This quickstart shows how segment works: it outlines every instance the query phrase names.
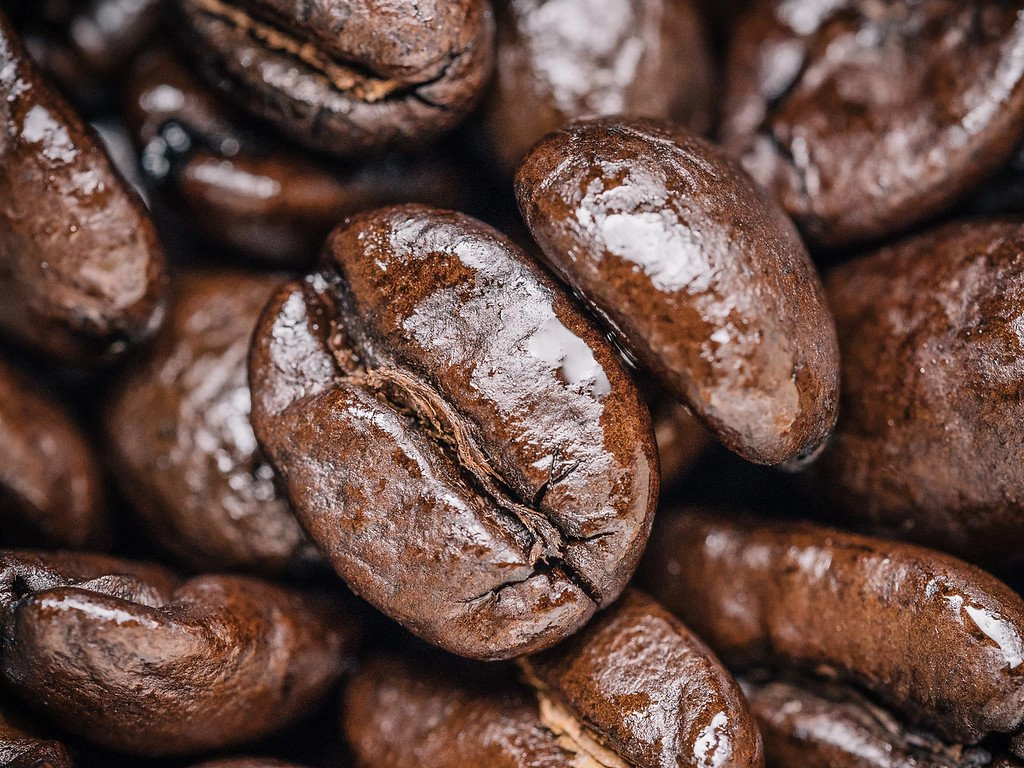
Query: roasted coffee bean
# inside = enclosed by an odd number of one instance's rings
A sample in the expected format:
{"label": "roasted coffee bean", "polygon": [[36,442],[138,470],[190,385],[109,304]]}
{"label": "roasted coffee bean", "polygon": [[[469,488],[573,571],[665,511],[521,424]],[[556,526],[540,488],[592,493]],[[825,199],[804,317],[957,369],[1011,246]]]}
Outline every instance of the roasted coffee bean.
{"label": "roasted coffee bean", "polygon": [[247,120],[226,107],[175,55],[159,48],[142,57],[135,66],[129,80],[126,113],[142,155],[142,165],[149,179],[170,193],[172,203],[182,208],[189,222],[207,238],[264,261],[309,266],[330,230],[348,214],[390,203],[418,201],[454,207],[463,202],[465,186],[453,162],[437,154],[415,159],[392,155],[344,164],[326,164],[243,126]]}
{"label": "roasted coffee bean", "polygon": [[526,0],[500,0],[495,4],[498,20],[498,50],[494,89],[488,103],[487,118],[494,151],[511,174],[532,144],[574,118],[619,114],[671,119],[701,134],[711,128],[712,67],[700,20],[691,0]]}
{"label": "roasted coffee bean", "polygon": [[994,0],[964,3],[953,0],[842,0],[816,4],[787,0],[758,0],[736,29],[731,46],[723,133],[727,147],[741,157],[748,172],[775,195],[812,241],[830,247],[892,235],[949,208],[1007,161],[1024,131],[1024,20],[1018,3]]}
{"label": "roasted coffee bean", "polygon": [[998,760],[986,749],[945,744],[931,734],[908,729],[893,714],[874,704],[853,689],[827,681],[802,682],[747,679],[742,681],[743,688],[764,738],[767,761],[772,768],[807,768],[812,765],[833,768],[1007,768],[1019,763]]}
{"label": "roasted coffee bean", "polygon": [[0,15],[0,201],[0,293],[0,331],[60,359],[87,363],[110,356],[155,331],[161,318],[163,257],[150,221],[136,196],[128,190],[91,134],[59,96],[43,84],[6,21]]}
{"label": "roasted coffee bean", "polygon": [[838,395],[838,356],[834,330],[817,275],[794,229],[780,210],[763,200],[744,173],[710,144],[661,123],[607,119],[577,122],[546,138],[529,153],[516,177],[519,205],[550,266],[605,319],[621,344],[687,404],[728,447],[751,461],[773,465],[814,451],[834,425]]}
{"label": "roasted coffee bean", "polygon": [[588,756],[599,766],[634,766],[638,768],[726,766],[763,766],[761,738],[736,683],[701,640],[652,599],[637,591],[627,591],[620,600],[576,635],[547,652],[518,660],[525,678],[537,694],[541,720],[573,754]]}
{"label": "roasted coffee bean", "polygon": [[661,472],[661,489],[665,489],[681,479],[705,450],[711,441],[707,430],[695,419],[690,410],[670,396],[662,394],[649,399],[658,448]]}
{"label": "roasted coffee bean", "polygon": [[282,279],[273,275],[251,276],[234,271],[183,274],[173,283],[169,319],[152,354],[120,380],[104,421],[118,470],[117,479],[154,539],[178,561],[197,569],[245,569],[276,573],[307,569],[321,559],[275,485],[273,468],[261,457],[249,422],[250,400],[247,375],[247,354],[258,315]]}
{"label": "roasted coffee bean", "polygon": [[0,764],[6,768],[73,768],[74,763],[64,746],[58,741],[41,738],[27,728],[20,718],[9,712],[4,704],[0,701]]}
{"label": "roasted coffee bean", "polygon": [[828,295],[835,312],[842,350],[843,389],[840,422],[828,451],[822,457],[819,487],[850,520],[880,534],[913,539],[981,562],[1020,561],[1024,555],[1024,470],[1017,458],[1024,450],[1024,403],[1021,399],[1021,380],[1024,375],[1021,305],[1024,300],[1024,225],[1009,222],[978,221],[951,224],[889,247],[835,271],[828,280]]}
{"label": "roasted coffee bean", "polygon": [[371,149],[417,147],[447,132],[469,114],[481,95],[493,65],[494,25],[488,0],[204,0],[179,0],[194,49],[210,80],[243,107],[308,148],[344,156],[358,155]]}
{"label": "roasted coffee bean", "polygon": [[110,530],[103,497],[101,476],[91,446],[60,404],[40,392],[38,387],[0,360],[0,545],[43,544],[75,548],[98,548],[107,543]]}
{"label": "roasted coffee bean", "polygon": [[616,598],[631,575],[645,543],[658,490],[658,467],[649,415],[639,393],[600,331],[517,246],[494,230],[463,215],[417,206],[399,206],[355,216],[331,234],[322,270],[282,288],[271,301],[256,330],[250,364],[255,434],[280,474],[300,521],[354,591],[421,637],[455,653],[487,659],[504,658],[548,647],[576,631],[599,609]]}
{"label": "roasted coffee bean", "polygon": [[343,725],[361,768],[449,767],[486,765],[498,768],[552,768],[571,765],[582,768],[747,767],[763,766],[760,736],[737,685],[702,643],[654,601],[638,592],[629,593],[569,642],[537,656],[519,659],[527,687],[493,674],[440,669],[426,662],[377,660],[358,673],[348,692]]}
{"label": "roasted coffee bean", "polygon": [[160,569],[97,556],[10,552],[0,554],[0,673],[4,682],[31,706],[82,738],[116,751],[146,756],[177,755],[207,751],[254,740],[286,726],[325,695],[339,675],[357,635],[353,620],[327,597],[292,592],[253,578],[210,575],[179,583]]}
{"label": "roasted coffee bean", "polygon": [[862,686],[904,717],[954,743],[973,743],[990,733],[1015,731],[1024,719],[1024,603],[1012,590],[989,574],[952,557],[915,546],[850,534],[810,524],[761,524],[688,511],[660,516],[643,567],[643,582],[663,604],[682,618],[730,664],[741,668],[760,663],[807,669]]}

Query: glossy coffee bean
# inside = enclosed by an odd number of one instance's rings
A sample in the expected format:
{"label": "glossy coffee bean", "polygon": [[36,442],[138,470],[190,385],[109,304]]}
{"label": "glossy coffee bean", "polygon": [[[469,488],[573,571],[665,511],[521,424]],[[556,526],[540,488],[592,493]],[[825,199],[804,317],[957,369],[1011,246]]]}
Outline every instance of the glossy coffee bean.
{"label": "glossy coffee bean", "polygon": [[663,491],[683,478],[712,442],[707,431],[686,407],[670,396],[660,394],[648,397],[657,442],[661,472],[661,486]]}
{"label": "glossy coffee bean", "polygon": [[0,360],[0,545],[39,544],[76,548],[98,548],[107,543],[110,531],[103,496],[101,476],[92,447],[61,405],[4,362]]}
{"label": "glossy coffee bean", "polygon": [[0,557],[0,673],[5,684],[34,708],[85,740],[116,751],[145,756],[178,755],[207,751],[256,740],[287,725],[325,696],[338,677],[355,640],[356,626],[333,601],[313,594],[301,594],[247,577],[206,575],[182,583],[160,569],[98,556],[6,551]]}
{"label": "glossy coffee bean", "polygon": [[8,768],[73,768],[74,763],[64,746],[58,741],[41,738],[28,728],[21,718],[10,712],[4,703],[0,703],[0,764]]}
{"label": "glossy coffee bean", "polygon": [[178,561],[195,569],[242,569],[278,573],[302,571],[321,561],[319,555],[302,531],[289,506],[276,487],[273,469],[262,457],[249,422],[250,402],[246,358],[258,315],[283,278],[274,275],[252,276],[237,272],[196,272],[181,274],[172,285],[169,319],[152,353],[121,378],[106,413],[105,428],[118,470],[116,478],[155,541]]}
{"label": "glossy coffee bean", "polygon": [[456,653],[491,660],[545,648],[578,630],[596,611],[616,598],[631,575],[646,540],[658,490],[657,461],[648,410],[605,337],[562,291],[507,238],[469,217],[419,206],[397,206],[352,217],[327,242],[322,270],[282,288],[271,301],[256,330],[250,364],[255,434],[280,474],[300,521],[354,591],[422,638]]}
{"label": "glossy coffee bean", "polygon": [[831,768],[1006,768],[1020,765],[1016,761],[998,759],[984,748],[945,744],[930,734],[909,729],[896,717],[852,689],[825,681],[804,683],[781,680],[751,680],[743,680],[743,689],[763,735],[768,764],[774,768],[806,768],[810,766],[827,766]]}
{"label": "glossy coffee bean", "polygon": [[1024,449],[1024,409],[1019,392],[1024,373],[1021,304],[1024,299],[1024,226],[1006,221],[974,221],[947,225],[848,264],[828,277],[828,295],[835,312],[842,352],[843,390],[840,422],[828,451],[822,456],[819,487],[851,521],[884,535],[913,539],[976,560],[995,563],[1021,560],[1024,541],[1024,469],[1016,458]]}
{"label": "glossy coffee bean", "polygon": [[499,0],[495,5],[498,21],[498,53],[493,93],[489,98],[487,117],[493,148],[510,174],[534,142],[575,118],[619,114],[669,119],[702,134],[710,130],[713,69],[701,23],[691,0],[514,0]]}
{"label": "glossy coffee bean", "polygon": [[806,3],[789,0],[758,0],[736,28],[729,57],[724,140],[756,180],[770,190],[815,244],[837,246],[894,234],[949,208],[1008,160],[1024,129],[1024,20],[1016,3],[990,0],[968,3],[946,0],[877,2],[870,0]]}
{"label": "glossy coffee bean", "polygon": [[838,395],[838,354],[833,325],[816,272],[794,229],[778,209],[764,200],[744,173],[713,146],[671,126],[650,122],[609,119],[574,123],[536,145],[516,174],[516,191],[524,217],[552,269],[588,301],[607,322],[621,344],[691,408],[728,447],[751,461],[773,465],[814,451],[834,425]]}
{"label": "glossy coffee bean", "polygon": [[419,201],[451,207],[464,201],[464,184],[452,161],[435,153],[416,159],[393,155],[347,163],[325,163],[251,129],[248,119],[232,110],[169,50],[155,49],[139,59],[129,77],[126,116],[142,156],[142,166],[148,179],[162,190],[206,239],[229,246],[248,257],[279,264],[309,266],[330,230],[348,214],[390,203]]}
{"label": "glossy coffee bean", "polygon": [[486,765],[498,768],[553,768],[564,765],[585,768],[752,767],[764,765],[760,737],[736,683],[697,638],[653,601],[640,593],[627,592],[620,601],[570,641],[538,656],[519,659],[526,686],[474,668],[445,670],[422,660],[376,660],[363,669],[350,684],[342,724],[361,768],[396,768]]}
{"label": "glossy coffee bean", "polygon": [[0,16],[0,201],[0,294],[0,332],[63,360],[86,363],[102,360],[153,333],[160,322],[164,259],[146,212],[113,169],[109,159],[61,97],[44,84],[5,20]]}
{"label": "glossy coffee bean", "polygon": [[308,148],[348,157],[384,147],[403,148],[421,145],[448,131],[466,117],[480,98],[493,66],[494,26],[491,9],[485,0],[199,0],[178,0],[196,53],[211,81],[241,106]]}
{"label": "glossy coffee bean", "polygon": [[974,743],[989,734],[1015,731],[1024,720],[1024,601],[989,574],[952,557],[915,546],[850,534],[808,524],[759,524],[689,511],[659,517],[643,567],[643,582],[662,603],[689,624],[728,663],[742,668],[761,663],[800,668],[860,685],[911,722],[955,743]]}

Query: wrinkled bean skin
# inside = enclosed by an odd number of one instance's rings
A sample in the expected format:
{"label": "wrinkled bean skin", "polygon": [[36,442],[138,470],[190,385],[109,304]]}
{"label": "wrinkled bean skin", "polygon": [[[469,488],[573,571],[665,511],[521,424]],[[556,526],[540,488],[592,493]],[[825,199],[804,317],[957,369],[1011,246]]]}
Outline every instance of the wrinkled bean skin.
{"label": "wrinkled bean skin", "polygon": [[210,81],[240,105],[307,148],[342,156],[355,156],[375,149],[419,147],[451,129],[470,113],[480,97],[492,70],[494,54],[494,20],[487,0],[179,0],[194,49]]}
{"label": "wrinkled bean skin", "polygon": [[73,768],[74,764],[66,749],[59,742],[41,738],[25,730],[23,724],[15,718],[0,705],[0,764],[7,768]]}
{"label": "wrinkled bean skin", "polygon": [[280,729],[305,712],[330,689],[352,649],[356,628],[334,603],[318,596],[293,592],[247,577],[206,575],[180,583],[150,567],[88,555],[77,556],[8,552],[0,556],[0,672],[6,685],[33,707],[84,739],[115,751],[144,756],[185,755],[252,741]]}
{"label": "wrinkled bean skin", "polygon": [[283,279],[274,275],[256,276],[238,272],[195,272],[182,275],[173,283],[168,321],[151,354],[120,379],[106,413],[105,428],[118,470],[117,480],[155,541],[178,561],[194,569],[240,569],[271,573],[302,572],[320,561],[319,555],[304,534],[282,494],[277,491],[272,467],[261,456],[249,422],[250,401],[247,371],[248,346],[259,313]]}
{"label": "wrinkled bean skin", "polygon": [[865,688],[908,720],[954,743],[974,743],[988,734],[1014,731],[1024,720],[1024,602],[1004,584],[987,573],[947,555],[910,545],[844,533],[810,524],[762,524],[732,521],[717,515],[684,511],[659,517],[644,564],[642,580],[652,594],[696,631],[728,664],[744,667],[761,663],[824,672]]}
{"label": "wrinkled bean skin", "polygon": [[995,564],[1021,561],[1024,538],[1024,470],[1017,458],[1024,449],[1024,404],[1020,401],[1024,344],[1018,331],[1024,292],[1024,225],[995,220],[954,223],[885,248],[832,272],[826,286],[836,318],[842,352],[843,389],[840,421],[828,450],[821,457],[818,485],[849,521],[882,535],[910,539],[975,560]]}
{"label": "wrinkled bean skin", "polygon": [[522,251],[496,231],[465,216],[419,206],[398,206],[355,216],[332,233],[325,250],[323,271],[283,287],[272,299],[257,328],[250,360],[254,432],[281,476],[299,520],[354,591],[419,636],[454,653],[485,659],[505,658],[545,648],[571,634],[622,591],[644,547],[658,490],[658,465],[647,407],[604,336]]}
{"label": "wrinkled bean skin", "polygon": [[105,509],[100,471],[87,440],[59,403],[42,394],[36,386],[4,362],[0,360],[0,546],[31,543],[74,548],[100,548],[108,543],[110,528]]}
{"label": "wrinkled bean skin", "polygon": [[449,207],[463,203],[463,182],[452,163],[435,156],[413,159],[395,156],[365,159],[356,164],[326,164],[285,144],[243,128],[249,120],[233,111],[169,50],[157,49],[138,59],[129,80],[126,114],[142,156],[142,165],[149,179],[165,190],[206,238],[227,245],[251,257],[276,264],[309,266],[330,230],[344,217],[359,210],[415,199]]}
{"label": "wrinkled bean skin", "polygon": [[668,119],[703,135],[711,128],[712,65],[698,15],[691,0],[528,0],[500,0],[494,4],[498,19],[498,44],[494,91],[488,102],[487,119],[493,146],[505,169],[511,174],[533,143],[575,118],[619,114]]}
{"label": "wrinkled bean skin", "polygon": [[877,2],[862,0],[809,4],[779,0],[758,0],[736,28],[729,57],[723,139],[754,178],[772,192],[814,244],[840,246],[894,234],[944,211],[996,171],[1011,155],[1024,129],[1024,20],[1017,3],[991,0],[963,4],[954,0]]}
{"label": "wrinkled bean skin", "polygon": [[556,736],[539,721],[536,698],[516,681],[449,664],[425,663],[406,656],[372,659],[358,671],[346,689],[342,728],[353,750],[358,768],[560,768],[572,765],[573,753],[559,746]]}
{"label": "wrinkled bean skin", "polygon": [[6,20],[0,15],[0,201],[0,294],[0,332],[65,362],[90,363],[104,360],[155,332],[162,316],[163,256],[150,220],[136,196],[127,188],[91,134],[60,97],[42,82]]}
{"label": "wrinkled bean skin", "polygon": [[548,137],[532,149],[516,175],[516,192],[523,216],[544,253],[547,263],[609,323],[620,343],[682,400],[729,448],[755,463],[776,464],[815,451],[835,422],[838,393],[838,353],[833,325],[816,272],[792,225],[776,207],[765,201],[742,171],[710,144],[668,126],[652,122],[607,120],[579,121]]}
{"label": "wrinkled bean skin", "polygon": [[993,761],[991,754],[982,748],[946,745],[929,734],[909,730],[895,717],[851,689],[826,682],[802,685],[783,680],[758,681],[744,680],[743,688],[764,737],[768,764],[775,768],[806,768],[810,766],[826,766],[830,768],[981,768],[985,766],[1008,768],[1018,763],[1008,761]]}
{"label": "wrinkled bean skin", "polygon": [[[640,768],[725,766],[751,768],[764,765],[760,735],[737,684],[701,640],[652,599],[631,589],[609,610],[601,614],[582,631],[551,650],[518,661],[527,679],[536,689],[541,706],[541,718],[552,731],[559,725],[545,714],[563,711],[599,744],[629,765]],[[571,737],[562,735],[563,745]]]}

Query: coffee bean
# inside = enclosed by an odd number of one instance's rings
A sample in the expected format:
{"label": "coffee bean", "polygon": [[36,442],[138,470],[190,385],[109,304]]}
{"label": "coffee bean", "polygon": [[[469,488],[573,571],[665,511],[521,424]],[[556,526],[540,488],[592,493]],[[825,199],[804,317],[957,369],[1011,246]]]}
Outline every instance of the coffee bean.
{"label": "coffee bean", "polygon": [[840,422],[831,446],[822,457],[818,486],[848,519],[881,534],[915,540],[977,560],[992,563],[1021,561],[1024,526],[1024,470],[1017,458],[1024,449],[1024,405],[1021,400],[1021,303],[1024,299],[1024,225],[992,220],[951,224],[884,249],[835,271],[828,280],[828,295],[835,312],[843,359],[843,393]]}
{"label": "coffee bean", "polygon": [[463,215],[417,206],[398,206],[355,216],[335,231],[327,243],[322,270],[283,288],[273,297],[257,328],[250,363],[255,434],[280,473],[300,521],[354,591],[416,634],[455,653],[487,659],[504,658],[547,647],[578,630],[597,609],[614,601],[631,575],[646,539],[658,489],[657,461],[648,410],[607,341],[585,315],[514,244],[490,228]]}
{"label": "coffee bean", "polygon": [[142,166],[149,180],[169,194],[170,202],[187,216],[187,226],[213,242],[226,244],[248,259],[308,267],[331,229],[348,214],[386,204],[416,200],[444,206],[463,204],[465,185],[452,160],[436,154],[418,158],[390,155],[346,163],[326,163],[246,126],[250,121],[230,108],[169,50],[157,49],[139,59],[129,79],[127,117],[142,155]]}
{"label": "coffee bean", "polygon": [[61,98],[42,82],[5,19],[0,15],[0,201],[0,293],[0,332],[57,358],[80,363],[102,361],[155,332],[162,316],[163,257],[150,221],[136,196],[128,190],[91,134]]}
{"label": "coffee bean", "polygon": [[736,28],[729,57],[724,127],[725,142],[756,180],[770,190],[815,244],[838,246],[891,235],[945,211],[997,170],[1010,156],[1024,130],[1024,20],[1016,3],[991,0],[963,4],[954,0],[842,0],[814,5],[782,0],[758,0]]}
{"label": "coffee bean", "polygon": [[665,124],[607,119],[577,122],[546,138],[531,151],[517,173],[516,190],[523,216],[543,251],[548,264],[603,317],[619,342],[691,408],[728,447],[754,462],[776,464],[814,451],[834,425],[838,395],[838,356],[833,326],[816,273],[793,228],[779,210],[762,199],[748,178],[713,146]]}
{"label": "coffee bean", "polygon": [[[390,768],[476,765],[543,768],[569,765],[587,768],[640,768],[722,766],[738,768],[764,766],[760,737],[737,685],[702,643],[651,599],[637,592],[630,592],[570,641],[542,654],[518,660],[527,687],[519,686],[498,674],[467,668],[439,669],[427,659],[375,660],[359,673],[349,688],[342,725],[362,768]],[[392,724],[401,722],[408,726],[397,730]]]}
{"label": "coffee bean", "polygon": [[181,582],[157,568],[91,555],[9,552],[0,553],[0,674],[5,684],[32,706],[80,737],[115,751],[144,756],[185,755],[252,741],[282,728],[312,707],[338,678],[357,633],[352,617],[345,615],[333,601],[310,594],[296,593],[253,578],[208,575]]}
{"label": "coffee bean", "polygon": [[210,80],[243,107],[308,148],[348,157],[384,147],[401,148],[421,145],[445,133],[465,118],[478,101],[493,66],[494,24],[489,4],[482,0],[179,0],[193,47]]}
{"label": "coffee bean", "polygon": [[995,577],[950,556],[919,547],[849,534],[809,524],[759,524],[689,511],[659,517],[644,564],[643,581],[655,597],[692,627],[729,664],[744,668],[760,663],[799,668],[828,675],[863,687],[908,720],[954,743],[975,743],[988,734],[1015,731],[1024,720],[1024,601]]}
{"label": "coffee bean", "polygon": [[0,764],[12,768],[73,768],[74,764],[66,749],[60,742],[41,738],[34,733],[21,718],[10,712],[5,704],[0,707]]}
{"label": "coffee bean", "polygon": [[4,362],[0,360],[0,544],[7,546],[32,543],[75,548],[98,547],[108,544],[110,526],[104,505],[102,482],[92,447],[61,405]]}
{"label": "coffee bean", "polygon": [[711,441],[708,433],[687,408],[670,396],[662,393],[648,397],[657,441],[661,471],[661,486],[663,491],[682,479],[708,447]]}
{"label": "coffee bean", "polygon": [[507,171],[512,172],[533,143],[574,118],[619,114],[671,119],[703,135],[710,129],[713,70],[701,24],[691,0],[606,0],[596,7],[591,0],[501,0],[495,4],[498,18],[498,49],[494,91],[488,102],[487,117],[493,148]]}
{"label": "coffee bean", "polygon": [[283,279],[275,275],[251,276],[236,272],[199,272],[182,274],[173,285],[168,322],[151,355],[121,379],[105,416],[106,430],[118,468],[117,479],[150,533],[163,549],[188,566],[199,569],[244,569],[275,573],[306,570],[321,559],[305,535],[275,483],[273,469],[260,454],[249,422],[250,400],[247,373],[249,343],[259,312]]}

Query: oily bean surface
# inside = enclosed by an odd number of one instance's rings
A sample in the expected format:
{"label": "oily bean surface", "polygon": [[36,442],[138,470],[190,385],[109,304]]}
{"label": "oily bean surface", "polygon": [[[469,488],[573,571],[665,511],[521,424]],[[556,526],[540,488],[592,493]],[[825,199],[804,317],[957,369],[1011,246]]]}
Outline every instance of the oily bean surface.
{"label": "oily bean surface", "polygon": [[398,206],[355,216],[333,233],[325,250],[323,270],[284,287],[273,297],[257,328],[250,363],[254,431],[280,474],[302,524],[354,591],[423,638],[456,653],[481,658],[503,658],[546,647],[571,634],[622,591],[644,546],[658,492],[657,460],[648,410],[608,342],[576,305],[509,240],[467,216],[416,206]]}

